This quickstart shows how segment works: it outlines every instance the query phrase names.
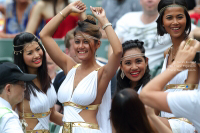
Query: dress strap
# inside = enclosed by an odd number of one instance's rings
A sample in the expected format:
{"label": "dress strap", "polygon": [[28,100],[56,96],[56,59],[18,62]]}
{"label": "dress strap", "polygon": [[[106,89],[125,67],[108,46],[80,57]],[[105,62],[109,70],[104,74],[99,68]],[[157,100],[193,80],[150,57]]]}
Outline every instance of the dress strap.
{"label": "dress strap", "polygon": [[167,51],[168,55],[170,55],[172,47],[171,45],[169,49],[168,47],[168,53]]}
{"label": "dress strap", "polygon": [[166,89],[178,89],[189,90],[193,90],[198,88],[198,84],[170,84],[166,86]]}
{"label": "dress strap", "polygon": [[[38,114],[30,113],[24,113],[24,118],[43,118],[48,116],[51,112],[50,109],[48,112],[42,113],[36,113]],[[18,112],[20,117],[23,117],[23,113],[19,112]]]}
{"label": "dress strap", "polygon": [[82,64],[75,64],[77,65],[73,66],[73,68],[77,68]]}
{"label": "dress strap", "polygon": [[64,106],[70,106],[81,109],[90,110],[97,110],[100,104],[92,105],[84,106],[71,102],[65,102],[61,104]]}

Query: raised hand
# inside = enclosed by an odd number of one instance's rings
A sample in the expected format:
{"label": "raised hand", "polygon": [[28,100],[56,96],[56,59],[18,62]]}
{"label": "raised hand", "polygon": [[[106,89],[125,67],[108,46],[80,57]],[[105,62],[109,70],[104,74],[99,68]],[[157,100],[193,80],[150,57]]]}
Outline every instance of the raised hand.
{"label": "raised hand", "polygon": [[75,13],[81,13],[85,11],[86,9],[86,5],[80,1],[75,1],[77,2],[74,2],[68,5],[69,9],[70,7],[71,14],[72,12]]}
{"label": "raised hand", "polygon": [[99,20],[102,25],[103,25],[109,22],[107,18],[106,19],[106,14],[103,8],[101,7],[94,7],[90,6],[90,9],[93,14],[98,20],[98,22]]}
{"label": "raised hand", "polygon": [[187,44],[184,40],[179,47],[177,54],[175,58],[175,59],[176,66],[177,64],[180,68],[185,69],[189,69],[185,66],[190,66],[191,64],[191,67],[194,62],[191,61],[194,59],[194,58],[197,51],[200,51],[200,44],[197,40],[194,45]]}

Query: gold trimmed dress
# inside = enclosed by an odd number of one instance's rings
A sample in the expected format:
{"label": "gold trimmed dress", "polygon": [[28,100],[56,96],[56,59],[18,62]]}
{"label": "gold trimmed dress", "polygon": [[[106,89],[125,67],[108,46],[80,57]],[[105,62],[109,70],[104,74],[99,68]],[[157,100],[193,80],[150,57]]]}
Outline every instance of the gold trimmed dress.
{"label": "gold trimmed dress", "polygon": [[[195,129],[195,128],[187,119],[183,118],[176,118],[174,115],[174,114],[161,111],[161,117],[164,117],[168,119],[171,128],[173,133],[194,133]],[[167,83],[166,90],[165,92],[175,92],[184,90],[188,91],[199,88],[198,87],[198,83],[197,85],[191,84],[184,84],[186,79],[187,79],[188,75],[188,69],[185,70],[177,74],[172,80]],[[162,72],[166,70],[169,54],[167,54],[164,61],[162,69],[161,73]]]}
{"label": "gold trimmed dress", "polygon": [[[97,94],[97,92],[98,70],[95,70],[82,79],[73,91],[73,87],[74,79],[77,67],[73,67],[68,73],[65,79],[61,85],[58,92],[58,99],[61,103],[65,104],[64,109],[64,114],[63,121],[66,125],[64,126],[72,126],[72,133],[110,133],[112,132],[109,118],[109,111],[111,102],[111,98],[110,89],[107,89],[102,99],[102,102],[98,108],[97,118],[98,124],[98,129],[97,126],[91,123],[90,124],[86,123],[82,117],[78,114],[84,109],[90,109],[90,107],[94,109],[95,110],[97,109],[94,104],[94,108],[89,104],[93,103],[96,98]],[[60,132],[58,133],[71,133],[71,131],[64,131],[62,128],[64,127],[61,127]]]}

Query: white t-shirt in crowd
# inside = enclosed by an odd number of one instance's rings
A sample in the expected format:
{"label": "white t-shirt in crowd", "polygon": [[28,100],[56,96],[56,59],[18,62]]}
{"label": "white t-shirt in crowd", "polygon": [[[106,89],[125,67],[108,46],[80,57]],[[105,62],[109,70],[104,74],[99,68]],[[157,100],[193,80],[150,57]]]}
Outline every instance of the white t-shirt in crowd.
{"label": "white t-shirt in crowd", "polygon": [[13,111],[11,106],[7,101],[0,97],[0,107],[6,107],[12,111],[12,113],[8,113],[3,116],[0,120],[0,133],[23,133],[20,121],[19,120],[19,116]]}
{"label": "white t-shirt in crowd", "polygon": [[[156,66],[161,64],[160,63],[164,60],[164,51],[172,45],[171,39],[168,33],[163,36],[162,37],[157,35],[157,25],[156,21],[157,19],[153,21],[154,22],[148,24],[144,24],[141,20],[141,18],[143,11],[139,11],[141,12],[131,12],[127,13],[118,20],[116,26],[115,31],[117,35],[122,42],[122,43],[129,40],[133,40],[137,39],[144,42],[145,54],[149,59],[148,61],[150,69],[152,69]],[[196,26],[192,26],[192,29],[196,28],[194,27]]]}
{"label": "white t-shirt in crowd", "polygon": [[199,133],[200,131],[200,90],[187,90],[189,91],[173,92],[169,92],[167,96],[167,99],[168,105],[170,109],[175,116],[179,118],[183,117],[188,119],[194,124],[195,128]]}

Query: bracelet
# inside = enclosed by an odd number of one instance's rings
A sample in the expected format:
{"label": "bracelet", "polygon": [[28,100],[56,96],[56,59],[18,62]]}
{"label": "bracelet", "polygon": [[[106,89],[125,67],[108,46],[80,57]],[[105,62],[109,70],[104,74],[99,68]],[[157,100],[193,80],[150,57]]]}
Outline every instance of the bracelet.
{"label": "bracelet", "polygon": [[102,28],[104,31],[107,26],[112,26],[112,24],[110,23],[106,23]]}
{"label": "bracelet", "polygon": [[59,12],[61,16],[65,19],[65,17],[62,12]]}

